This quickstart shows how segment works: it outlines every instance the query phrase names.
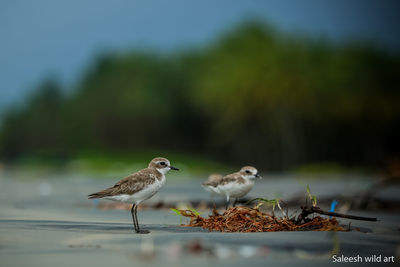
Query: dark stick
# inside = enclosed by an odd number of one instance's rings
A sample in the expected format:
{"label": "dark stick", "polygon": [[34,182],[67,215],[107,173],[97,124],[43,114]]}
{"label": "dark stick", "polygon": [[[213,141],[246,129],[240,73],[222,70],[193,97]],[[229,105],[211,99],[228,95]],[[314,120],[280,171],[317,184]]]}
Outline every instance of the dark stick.
{"label": "dark stick", "polygon": [[302,209],[302,213],[299,215],[298,222],[302,220],[310,214],[315,213],[331,216],[344,218],[357,220],[372,221],[377,221],[377,218],[367,217],[358,216],[342,214],[341,213],[324,211],[318,207],[301,207]]}
{"label": "dark stick", "polygon": [[377,221],[377,218],[369,217],[358,216],[342,214],[341,213],[324,211],[317,207],[314,207],[314,212],[321,214],[337,217],[341,217],[344,218],[357,220],[372,221]]}

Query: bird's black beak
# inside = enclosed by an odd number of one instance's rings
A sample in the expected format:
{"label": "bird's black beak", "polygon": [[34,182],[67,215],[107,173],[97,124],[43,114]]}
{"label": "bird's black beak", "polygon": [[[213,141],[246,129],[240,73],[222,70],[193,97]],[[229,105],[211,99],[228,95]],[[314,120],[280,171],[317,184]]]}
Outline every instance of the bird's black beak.
{"label": "bird's black beak", "polygon": [[171,170],[174,170],[179,171],[179,169],[173,166],[169,166]]}
{"label": "bird's black beak", "polygon": [[258,174],[256,174],[255,177],[261,179],[263,178]]}

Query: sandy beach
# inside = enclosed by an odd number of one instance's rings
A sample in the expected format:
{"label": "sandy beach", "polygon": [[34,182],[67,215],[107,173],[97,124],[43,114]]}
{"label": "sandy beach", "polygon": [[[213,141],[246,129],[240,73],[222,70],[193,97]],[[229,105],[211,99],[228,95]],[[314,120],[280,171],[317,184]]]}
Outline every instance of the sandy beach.
{"label": "sandy beach", "polygon": [[[393,257],[397,261],[400,248],[399,215],[391,212],[350,212],[356,215],[378,217],[378,222],[351,221],[351,226],[362,231],[338,232],[285,232],[263,233],[228,233],[210,232],[197,228],[179,227],[180,219],[167,209],[144,209],[139,211],[139,220],[144,228],[152,232],[148,235],[138,235],[134,233],[129,212],[117,209],[103,210],[98,208],[102,202],[87,200],[86,195],[101,188],[112,184],[115,180],[68,176],[27,179],[9,174],[2,174],[0,181],[0,266],[125,266],[129,265],[174,266],[201,266],[218,264],[222,266],[243,266],[251,263],[252,266],[294,266],[308,266],[312,264],[323,266],[337,265],[331,258],[332,251],[337,251],[338,255],[367,257],[373,255],[382,255],[382,262],[368,263],[368,266],[382,266],[384,257]],[[150,202],[165,201],[184,203],[192,199],[207,200],[211,197],[200,188],[201,179],[169,180],[165,186]],[[252,197],[281,195],[282,200],[305,190],[297,180],[284,176],[276,176],[261,180],[250,194]],[[355,176],[351,179],[329,179],[309,181],[310,187],[319,197],[340,192],[349,195],[369,185]],[[393,186],[380,194],[386,198],[395,199],[400,197],[400,187]],[[348,225],[351,220],[339,219],[342,224]],[[357,262],[353,266],[365,266],[366,262]],[[210,211],[204,211],[204,216]]]}

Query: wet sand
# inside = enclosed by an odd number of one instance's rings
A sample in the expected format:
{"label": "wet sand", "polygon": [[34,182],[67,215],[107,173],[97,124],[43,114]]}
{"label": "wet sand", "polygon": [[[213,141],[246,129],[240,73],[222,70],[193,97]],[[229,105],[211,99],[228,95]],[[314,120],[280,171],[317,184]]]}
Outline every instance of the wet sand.
{"label": "wet sand", "polygon": [[[388,212],[365,212],[355,211],[351,214],[378,217],[378,222],[351,221],[352,227],[359,227],[364,231],[336,232],[225,233],[211,232],[196,228],[178,226],[180,219],[169,210],[139,210],[139,220],[143,228],[151,231],[150,235],[138,235],[134,233],[129,212],[125,210],[99,210],[97,206],[99,202],[85,199],[87,194],[112,184],[115,180],[68,177],[70,176],[36,179],[27,179],[4,174],[0,178],[0,266],[125,266],[129,265],[172,266],[202,266],[206,265],[241,266],[248,264],[255,266],[306,266],[313,265],[322,266],[339,265],[332,262],[331,254],[334,250],[346,256],[364,256],[377,255],[398,257],[400,242],[399,215]],[[184,180],[174,181],[172,178],[152,201],[163,200],[185,202],[193,198],[207,200],[210,196],[199,187],[201,180]],[[255,197],[264,196],[271,198],[278,193],[283,197],[302,192],[303,186],[294,180],[284,177],[271,177],[260,182],[250,194]],[[355,178],[349,179],[314,181],[309,182],[311,189],[319,196],[340,192],[350,194],[368,186],[364,181]],[[400,188],[393,187],[382,193],[388,198],[400,198]],[[383,262],[368,263],[368,266],[391,265]],[[351,220],[339,219],[341,223],[348,225]],[[366,266],[364,262],[350,264],[354,266]]]}

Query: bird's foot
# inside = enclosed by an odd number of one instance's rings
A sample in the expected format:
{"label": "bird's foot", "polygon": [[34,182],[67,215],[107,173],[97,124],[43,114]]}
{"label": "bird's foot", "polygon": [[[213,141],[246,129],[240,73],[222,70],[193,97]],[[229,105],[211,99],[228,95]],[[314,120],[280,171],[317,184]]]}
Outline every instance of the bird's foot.
{"label": "bird's foot", "polygon": [[149,230],[145,230],[139,229],[141,230],[135,230],[137,234],[147,234],[151,232]]}

